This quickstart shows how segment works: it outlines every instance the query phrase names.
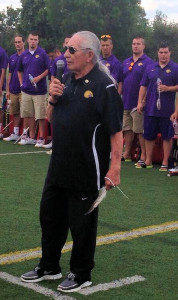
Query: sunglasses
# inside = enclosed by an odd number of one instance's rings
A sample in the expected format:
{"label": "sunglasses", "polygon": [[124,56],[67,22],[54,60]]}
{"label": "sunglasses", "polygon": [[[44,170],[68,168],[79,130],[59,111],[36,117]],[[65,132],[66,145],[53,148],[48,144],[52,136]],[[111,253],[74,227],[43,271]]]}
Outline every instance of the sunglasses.
{"label": "sunglasses", "polygon": [[68,49],[70,54],[76,54],[74,53],[80,50],[90,50],[90,48],[81,48],[77,49],[71,46],[65,46],[64,49],[66,52]]}
{"label": "sunglasses", "polygon": [[130,71],[132,71],[133,67],[135,63],[133,62],[131,62],[128,69]]}
{"label": "sunglasses", "polygon": [[112,39],[111,36],[112,35],[103,35],[102,34],[101,39]]}

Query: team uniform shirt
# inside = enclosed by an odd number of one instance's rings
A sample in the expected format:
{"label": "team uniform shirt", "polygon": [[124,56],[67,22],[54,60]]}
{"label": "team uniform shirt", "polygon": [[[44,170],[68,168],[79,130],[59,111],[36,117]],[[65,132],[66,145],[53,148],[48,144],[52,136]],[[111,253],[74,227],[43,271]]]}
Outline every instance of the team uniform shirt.
{"label": "team uniform shirt", "polygon": [[50,64],[49,58],[44,50],[38,46],[33,55],[28,51],[30,50],[25,50],[21,55],[19,61],[18,70],[19,72],[23,72],[23,80],[21,88],[22,91],[28,94],[33,95],[45,95],[47,92],[47,86],[46,77],[45,77],[39,81],[36,85],[36,87],[33,85],[29,79],[29,74],[30,74],[34,77],[35,77],[41,74],[46,70],[49,68],[49,62]]}
{"label": "team uniform shirt", "polygon": [[103,72],[99,70],[98,65],[95,65],[93,69],[84,77],[76,80],[73,74],[70,72],[63,77],[65,86],[63,95],[59,98],[57,103],[54,108],[53,115],[53,150],[47,177],[55,184],[63,188],[72,189],[79,191],[98,191],[104,184],[104,178],[109,168],[110,146],[110,136],[122,130],[123,106],[122,101],[112,80]]}
{"label": "team uniform shirt", "polygon": [[62,60],[64,63],[63,75],[64,74],[65,74],[69,71],[67,65],[66,60],[64,56],[64,53],[63,53],[55,59],[51,67],[51,75],[55,77],[57,76],[57,66],[56,64],[58,60]]}
{"label": "team uniform shirt", "polygon": [[51,78],[51,72],[53,67],[54,59],[50,59],[48,70],[48,79],[50,82]]}
{"label": "team uniform shirt", "polygon": [[112,54],[109,58],[102,58],[104,57],[100,56],[100,62],[103,64],[109,69],[110,73],[112,76],[116,81],[118,83],[122,81],[122,76],[121,78],[122,73],[122,69],[120,61]]}
{"label": "team uniform shirt", "polygon": [[[133,57],[130,57],[125,60],[124,61],[122,65],[123,71],[123,95],[124,109],[127,110],[131,110],[136,107],[137,107],[139,91],[140,87],[140,83],[143,76],[143,74],[146,68],[149,64],[153,63],[153,60],[146,55],[147,54],[143,54],[134,64]],[[130,66],[133,65],[132,67]]]}
{"label": "team uniform shirt", "polygon": [[164,92],[160,93],[160,96],[161,108],[159,111],[156,104],[157,102],[158,96],[157,83],[157,79],[160,78],[163,85],[172,86],[178,85],[178,65],[172,61],[171,61],[163,68],[161,68],[158,62],[155,63],[147,67],[140,85],[147,87],[147,92],[145,110],[145,115],[149,116],[162,117],[167,117],[169,118],[174,111],[175,109],[175,92]]}
{"label": "team uniform shirt", "polygon": [[18,72],[18,64],[20,56],[16,53],[12,55],[9,60],[9,73],[11,73],[11,77],[9,87],[10,93],[15,94],[19,94],[21,92],[20,83],[18,77],[17,70]]}
{"label": "team uniform shirt", "polygon": [[[4,69],[7,69],[8,63],[8,56],[6,52],[3,48],[0,47],[0,76],[1,78],[2,68]],[[5,91],[6,89],[6,80],[5,78],[2,89],[3,90]]]}

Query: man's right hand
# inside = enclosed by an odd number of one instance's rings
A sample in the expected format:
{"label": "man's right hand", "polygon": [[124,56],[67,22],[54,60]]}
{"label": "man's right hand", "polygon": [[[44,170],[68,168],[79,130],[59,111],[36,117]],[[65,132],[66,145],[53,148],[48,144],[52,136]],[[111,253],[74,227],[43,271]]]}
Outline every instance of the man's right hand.
{"label": "man's right hand", "polygon": [[170,119],[171,121],[178,120],[178,112],[174,112],[171,116]]}
{"label": "man's right hand", "polygon": [[62,96],[64,89],[65,86],[57,79],[55,78],[51,83],[49,88],[49,92],[52,97],[58,96]]}
{"label": "man's right hand", "polygon": [[10,93],[8,92],[6,92],[6,99],[8,99],[9,101],[10,97]]}
{"label": "man's right hand", "polygon": [[138,103],[137,108],[138,113],[140,113],[141,114],[143,110],[144,105],[142,104],[144,103]]}

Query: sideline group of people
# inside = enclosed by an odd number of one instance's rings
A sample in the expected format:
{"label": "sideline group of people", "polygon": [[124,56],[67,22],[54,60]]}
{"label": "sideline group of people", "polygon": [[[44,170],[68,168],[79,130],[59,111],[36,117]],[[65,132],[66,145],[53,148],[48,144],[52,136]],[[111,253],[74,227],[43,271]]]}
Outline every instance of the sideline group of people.
{"label": "sideline group of people", "polygon": [[101,61],[109,68],[112,75],[118,83],[118,91],[122,97],[124,106],[123,127],[122,129],[125,142],[125,150],[122,157],[122,161],[131,161],[131,149],[134,136],[137,133],[141,150],[141,155],[136,165],[136,168],[152,168],[152,155],[155,142],[158,133],[161,133],[163,141],[163,147],[164,157],[159,171],[168,171],[168,162],[172,147],[172,139],[174,135],[173,120],[177,120],[177,107],[175,110],[175,98],[178,91],[178,65],[171,60],[171,51],[168,43],[162,43],[158,49],[158,62],[154,61],[144,53],[145,45],[145,40],[140,37],[135,37],[132,42],[132,56],[124,60],[121,65],[111,53],[113,46],[111,35],[103,35],[101,42],[102,57]]}
{"label": "sideline group of people", "polygon": [[[170,118],[175,109],[175,94],[178,90],[177,64],[173,63],[170,58],[171,55],[170,46],[164,43],[158,48],[158,62],[155,62],[144,53],[145,45],[144,39],[140,37],[135,37],[132,42],[132,56],[126,59],[122,63],[112,54],[113,46],[112,36],[108,35],[102,35],[100,39],[101,51],[100,58],[100,62],[108,68],[111,75],[117,84],[117,89],[123,100],[124,106],[123,130],[125,149],[122,157],[122,161],[131,161],[131,150],[134,134],[138,135],[141,152],[140,158],[136,165],[136,168],[152,168],[152,153],[156,137],[158,132],[162,133],[164,157],[160,171],[167,171],[168,167],[168,161],[172,146],[172,139],[174,132]],[[8,63],[8,59],[5,51],[1,48],[0,54],[1,62],[0,66],[1,70],[0,92],[6,91],[6,96],[10,104],[10,112],[13,116],[14,124],[14,132],[8,137],[4,137],[1,131],[3,127],[3,117],[1,108],[0,110],[0,138],[6,141],[17,140],[19,137],[19,127],[21,118],[23,118],[23,123],[24,133],[19,143],[20,145],[32,144],[37,147],[52,148],[52,140],[49,144],[45,144],[45,128],[47,89],[46,78],[47,74],[50,82],[57,76],[57,69],[56,64],[58,60],[64,60],[64,65],[63,74],[69,72],[64,54],[51,49],[46,52],[38,46],[39,42],[39,35],[31,33],[28,37],[28,49],[24,50],[24,40],[22,36],[16,36],[14,40],[16,53],[9,58],[9,73],[7,81],[7,89],[5,85],[5,76]],[[38,121],[39,130],[38,139],[36,142],[35,131],[36,121]],[[71,35],[65,37],[63,47],[65,49],[71,37]],[[27,127],[29,130],[29,137],[27,133]],[[171,119],[176,119],[174,115]],[[51,132],[53,132],[52,125]]]}
{"label": "sideline group of people", "polygon": [[[25,282],[37,282],[48,279],[49,280],[60,279],[62,275],[60,263],[61,251],[66,241],[69,229],[72,235],[73,244],[70,262],[70,270],[66,278],[58,285],[57,290],[64,292],[72,292],[91,285],[91,272],[94,266],[94,257],[96,242],[98,211],[97,205],[109,190],[120,184],[120,178],[121,160],[130,159],[130,147],[133,137],[133,132],[138,133],[142,151],[141,161],[136,166],[148,168],[152,165],[151,158],[152,145],[157,133],[161,132],[163,137],[164,155],[162,170],[167,166],[167,155],[170,150],[171,140],[174,134],[170,117],[177,118],[177,112],[174,107],[175,93],[178,89],[178,65],[170,60],[170,50],[168,45],[161,45],[158,50],[158,62],[154,62],[144,54],[145,43],[143,38],[137,37],[133,39],[132,46],[133,55],[121,64],[112,53],[113,43],[110,35],[102,35],[100,41],[93,32],[84,31],[73,34],[65,47],[64,60],[69,71],[64,74],[61,82],[56,78],[51,79],[49,91],[50,95],[46,112],[44,105],[47,90],[46,81],[49,65],[49,60],[46,53],[38,45],[39,40],[38,35],[30,34],[28,38],[29,49],[20,54],[17,70],[20,89],[22,90],[21,115],[29,128],[30,135],[27,139],[34,145],[34,117],[40,121],[39,126],[40,138],[36,143],[41,145],[44,138],[43,123],[45,112],[53,127],[53,150],[43,191],[40,208],[40,221],[42,232],[42,257],[37,267],[21,276],[21,280]],[[123,143],[123,129],[125,139],[126,149],[122,157]],[[145,111],[143,121],[143,107]],[[144,147],[144,137],[146,142]]]}
{"label": "sideline group of people", "polygon": [[[10,111],[14,116],[14,131],[12,135],[6,139],[6,141],[13,140],[17,140],[19,136],[19,126],[20,118],[23,118],[24,125],[24,134],[19,143],[23,145],[26,144],[33,144],[38,147],[40,144],[44,144],[44,128],[46,113],[46,108],[45,106],[46,102],[47,86],[46,77],[48,73],[49,59],[45,51],[38,46],[39,40],[38,35],[33,34],[29,34],[27,41],[28,43],[28,49],[24,51],[24,41],[22,36],[16,36],[14,40],[16,49],[16,53],[10,57],[9,64],[9,73],[7,81],[7,96],[10,102]],[[40,137],[36,142],[35,138],[35,120],[38,120]],[[27,134],[27,127],[29,130],[29,137]]]}
{"label": "sideline group of people", "polygon": [[[9,59],[4,49],[0,48],[0,59],[1,81],[4,85],[0,85],[1,104],[0,111],[0,138],[6,141],[15,141],[19,139],[19,130],[21,119],[23,119],[23,135],[19,142],[22,145],[35,145],[35,147],[45,147],[45,120],[46,116],[47,82],[46,78],[49,73],[53,78],[56,71],[52,64],[55,58],[55,56],[50,60],[50,52],[48,56],[43,49],[38,46],[39,42],[39,38],[38,34],[30,33],[27,40],[28,45],[28,49],[25,50],[25,43],[23,37],[17,34],[14,39],[14,44],[17,51]],[[3,122],[2,101],[6,91],[6,97],[8,101],[10,109],[10,114],[13,115],[13,122],[14,126],[13,133],[8,137],[3,137]],[[39,130],[39,137],[36,141],[35,133],[36,121],[38,122]],[[9,65],[9,71],[6,85],[6,70]],[[59,60],[64,56],[60,53]],[[66,37],[65,41],[66,45],[68,40]],[[55,55],[59,54],[57,51]]]}

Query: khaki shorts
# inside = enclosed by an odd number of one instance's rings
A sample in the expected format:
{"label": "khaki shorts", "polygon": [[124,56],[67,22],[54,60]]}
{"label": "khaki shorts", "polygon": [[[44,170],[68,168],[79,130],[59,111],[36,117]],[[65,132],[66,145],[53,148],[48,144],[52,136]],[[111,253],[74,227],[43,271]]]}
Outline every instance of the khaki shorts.
{"label": "khaki shorts", "polygon": [[20,106],[21,113],[21,117],[24,118],[31,117],[35,117],[36,120],[41,119],[45,119],[46,115],[46,94],[44,95],[30,95],[23,92],[22,91],[21,108]]}
{"label": "khaki shorts", "polygon": [[132,112],[129,110],[124,110],[123,121],[123,131],[127,131],[131,130],[135,133],[143,133],[143,127],[144,115],[143,113],[141,114],[138,113],[137,110],[133,112]]}
{"label": "khaki shorts", "polygon": [[15,115],[20,115],[20,109],[21,97],[21,93],[17,94],[11,94],[10,92],[10,111],[9,109],[10,114]]}

